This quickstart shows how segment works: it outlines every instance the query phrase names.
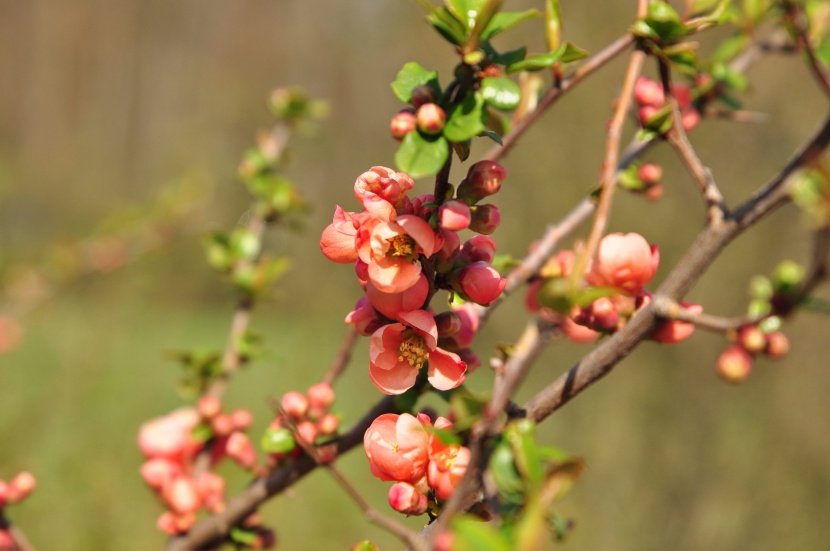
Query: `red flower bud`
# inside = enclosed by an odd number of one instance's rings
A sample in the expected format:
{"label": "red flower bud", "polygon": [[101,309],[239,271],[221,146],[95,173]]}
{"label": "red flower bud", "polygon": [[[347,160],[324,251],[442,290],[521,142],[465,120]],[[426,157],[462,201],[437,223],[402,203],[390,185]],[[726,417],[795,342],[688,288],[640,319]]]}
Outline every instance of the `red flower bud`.
{"label": "red flower bud", "polygon": [[6,501],[11,504],[18,503],[22,501],[32,493],[36,486],[36,479],[31,473],[23,471],[10,480],[6,489]]}
{"label": "red flower bud", "polygon": [[246,430],[252,426],[253,422],[253,416],[249,410],[240,408],[233,411],[230,416],[233,427],[235,430],[242,431]]}
{"label": "red flower bud", "polygon": [[420,515],[426,512],[428,503],[426,496],[417,491],[411,484],[404,482],[398,482],[390,488],[388,495],[388,500],[391,507],[398,512],[408,515]]}
{"label": "red flower bud", "polygon": [[438,337],[441,338],[447,337],[456,334],[462,327],[462,320],[456,312],[452,311],[447,311],[434,316],[436,324]]}
{"label": "red flower bud", "polygon": [[202,397],[197,403],[197,410],[203,419],[208,420],[212,419],[221,412],[221,401],[215,396],[209,396],[211,395]]}
{"label": "red flower bud", "polygon": [[481,234],[488,235],[494,232],[500,224],[500,211],[496,205],[488,204],[475,206],[473,212],[473,216],[468,229]]}
{"label": "red flower bud", "polygon": [[775,331],[766,335],[767,340],[765,354],[772,359],[778,359],[788,354],[790,346],[788,338],[782,332]]}
{"label": "red flower bud", "polygon": [[428,103],[419,107],[416,113],[417,125],[418,129],[425,134],[430,135],[439,134],[443,128],[446,122],[446,114],[441,107],[434,103]]}
{"label": "red flower bud", "polygon": [[339,419],[334,413],[327,413],[318,421],[316,427],[319,433],[324,436],[330,436],[336,434],[339,426]]}
{"label": "red flower bud", "polygon": [[459,185],[456,196],[469,204],[475,204],[482,199],[496,193],[500,190],[502,184],[507,177],[507,172],[505,168],[494,161],[484,160],[476,163],[471,166],[465,179]]}
{"label": "red flower bud", "polygon": [[764,351],[767,345],[767,337],[757,325],[747,325],[740,328],[737,338],[737,343],[741,346],[748,352],[753,355]]}
{"label": "red flower bud", "polygon": [[400,141],[409,133],[415,130],[417,122],[415,114],[409,110],[403,110],[393,116],[390,122],[390,132],[395,140]]}
{"label": "red flower bud", "polygon": [[291,391],[282,396],[281,406],[285,413],[296,420],[300,420],[305,417],[309,406],[307,398],[301,393]]}
{"label": "red flower bud", "polygon": [[470,225],[471,219],[471,214],[470,207],[464,202],[457,200],[450,200],[442,205],[439,210],[439,226],[444,229],[454,231],[459,231],[465,229]]}
{"label": "red flower bud", "polygon": [[411,104],[417,109],[426,104],[435,103],[438,99],[438,93],[434,88],[428,85],[421,85],[412,90],[410,101]]}
{"label": "red flower bud", "polygon": [[659,165],[652,163],[645,163],[638,168],[638,178],[644,183],[650,186],[658,183],[662,177],[662,169]]}
{"label": "red flower bud", "polygon": [[324,410],[328,409],[335,402],[335,393],[331,386],[328,383],[322,382],[310,387],[307,392],[309,403],[312,408]]}

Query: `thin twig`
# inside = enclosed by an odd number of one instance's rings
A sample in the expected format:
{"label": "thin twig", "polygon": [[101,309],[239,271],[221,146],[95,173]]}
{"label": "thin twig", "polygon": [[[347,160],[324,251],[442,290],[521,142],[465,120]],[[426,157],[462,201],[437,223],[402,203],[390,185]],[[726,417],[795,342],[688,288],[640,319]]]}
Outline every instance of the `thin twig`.
{"label": "thin twig", "polygon": [[766,113],[743,110],[737,110],[708,106],[701,111],[704,118],[713,119],[722,119],[737,123],[756,124],[761,124],[767,122],[771,117]]}
{"label": "thin twig", "polygon": [[808,18],[802,7],[798,3],[788,0],[784,2],[786,11],[785,17],[789,22],[795,36],[797,48],[806,54],[812,73],[822,88],[825,95],[830,97],[830,73],[817,56],[814,48],[810,40],[808,29]]}
{"label": "thin twig", "polygon": [[658,318],[692,323],[698,327],[719,333],[727,333],[748,324],[757,323],[761,318],[746,315],[744,316],[728,317],[716,316],[703,313],[695,314],[684,308],[678,301],[662,295],[655,295],[652,300],[654,313]]}

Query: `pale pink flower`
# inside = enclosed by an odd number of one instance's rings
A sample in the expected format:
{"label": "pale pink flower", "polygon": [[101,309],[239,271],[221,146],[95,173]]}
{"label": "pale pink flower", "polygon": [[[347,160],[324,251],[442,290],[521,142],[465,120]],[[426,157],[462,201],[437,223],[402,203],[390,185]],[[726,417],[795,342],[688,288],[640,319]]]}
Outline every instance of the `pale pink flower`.
{"label": "pale pink flower", "polygon": [[193,438],[192,431],[200,423],[200,416],[194,408],[180,408],[165,416],[154,419],[142,425],[139,432],[138,443],[139,448],[144,455],[150,458],[165,458],[175,461],[181,461],[191,457],[201,448],[202,444]]}
{"label": "pale pink flower", "polygon": [[224,497],[226,489],[226,483],[224,478],[213,472],[209,471],[205,471],[199,474],[195,482],[203,503],[206,508],[215,512],[221,509],[224,502]]}
{"label": "pale pink flower", "polygon": [[373,334],[370,341],[370,378],[377,388],[386,394],[401,394],[413,386],[420,370],[428,361],[428,379],[431,385],[440,390],[447,390],[457,387],[464,381],[466,365],[457,355],[437,347],[437,327],[431,314],[423,310],[416,310],[411,312],[401,313],[398,317],[401,323],[393,323],[382,327]]}
{"label": "pale pink flower", "polygon": [[416,284],[421,273],[421,268],[418,258],[420,254],[430,258],[442,243],[428,223],[415,215],[401,215],[393,221],[376,223],[368,234],[364,234],[362,226],[358,236],[358,252],[360,259],[368,264],[368,278],[380,291],[390,293],[401,292]]}
{"label": "pale pink flower", "polygon": [[427,297],[429,291],[429,287],[427,279],[423,274],[420,274],[415,284],[401,292],[394,293],[384,292],[380,290],[373,284],[371,280],[367,282],[366,289],[366,295],[371,304],[378,312],[391,319],[396,319],[401,312],[406,312],[419,309],[424,303]]}
{"label": "pale pink flower", "polygon": [[634,233],[612,233],[607,235],[601,240],[595,257],[586,276],[587,281],[594,286],[612,287],[631,294],[637,294],[641,292],[646,284],[650,282],[656,273],[659,262],[659,253],[656,245],[650,245],[641,235]]}
{"label": "pale pink flower", "polygon": [[402,172],[397,172],[390,168],[379,166],[374,166],[368,171],[360,175],[355,181],[354,192],[357,199],[366,207],[366,203],[377,197],[386,201],[396,208],[402,206],[406,193],[414,187],[414,182],[408,175]]}
{"label": "pale pink flower", "polygon": [[142,477],[149,486],[155,489],[160,489],[177,477],[183,474],[181,464],[162,458],[147,460],[141,467],[140,472]]}
{"label": "pale pink flower", "polygon": [[179,535],[189,530],[196,523],[196,517],[195,513],[177,514],[170,511],[164,511],[157,521],[157,527],[162,531],[170,535]]}
{"label": "pale pink flower", "polygon": [[390,489],[388,495],[388,501],[390,505],[394,510],[407,515],[420,515],[426,512],[428,503],[426,496],[422,494],[412,485],[406,482],[396,482]]}
{"label": "pale pink flower", "polygon": [[422,482],[426,474],[428,458],[428,447],[429,437],[421,421],[412,415],[406,413],[400,414],[384,414],[375,419],[364,434],[364,450],[369,461],[372,474],[382,480],[407,482],[417,486]]}

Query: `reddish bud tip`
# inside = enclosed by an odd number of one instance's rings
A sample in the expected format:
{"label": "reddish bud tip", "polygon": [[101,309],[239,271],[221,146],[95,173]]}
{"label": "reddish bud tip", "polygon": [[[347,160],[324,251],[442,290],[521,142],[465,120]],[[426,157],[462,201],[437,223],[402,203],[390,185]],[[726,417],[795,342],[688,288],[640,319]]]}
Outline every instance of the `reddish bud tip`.
{"label": "reddish bud tip", "polygon": [[301,393],[292,391],[287,393],[282,397],[281,406],[285,413],[296,420],[300,420],[304,418],[308,410],[309,406],[307,398]]}
{"label": "reddish bud tip", "polygon": [[500,211],[496,205],[488,204],[475,206],[473,216],[468,229],[481,234],[488,235],[494,232],[500,224]]}
{"label": "reddish bud tip", "polygon": [[475,204],[482,199],[496,193],[500,190],[502,183],[507,179],[507,172],[505,168],[494,161],[484,160],[476,163],[471,166],[465,179],[459,185],[456,196],[469,204]]}
{"label": "reddish bud tip", "polygon": [[462,327],[462,321],[460,317],[456,312],[451,311],[447,311],[439,314],[434,317],[439,338],[448,337],[457,333]]}
{"label": "reddish bud tip", "polygon": [[778,359],[788,354],[790,347],[788,338],[782,332],[775,331],[766,335],[767,340],[765,354],[772,359]]}
{"label": "reddish bud tip", "polygon": [[459,200],[450,200],[442,205],[439,210],[439,226],[445,230],[458,231],[465,229],[470,225],[471,219],[471,214],[470,207],[465,203]]}
{"label": "reddish bud tip", "polygon": [[428,503],[426,496],[417,491],[411,484],[404,482],[398,482],[390,488],[388,495],[388,500],[391,507],[398,512],[408,515],[420,515],[426,512]]}
{"label": "reddish bud tip", "polygon": [[36,487],[36,479],[31,473],[24,471],[12,478],[8,483],[6,491],[6,501],[11,504],[18,503],[22,501],[28,497]]}
{"label": "reddish bud tip", "polygon": [[417,122],[415,114],[407,110],[403,110],[392,117],[390,124],[390,132],[395,140],[400,141],[409,133],[415,130]]}
{"label": "reddish bud tip", "polygon": [[418,129],[425,134],[430,135],[434,135],[440,133],[446,122],[446,114],[441,107],[434,103],[428,103],[419,107],[416,113],[416,120]]}
{"label": "reddish bud tip", "polygon": [[322,382],[310,387],[307,392],[307,396],[311,407],[316,409],[325,410],[329,408],[335,401],[335,393],[331,386],[328,383]]}
{"label": "reddish bud tip", "polygon": [[204,420],[210,420],[217,416],[221,411],[222,408],[220,399],[211,395],[202,397],[197,403],[197,410]]}
{"label": "reddish bud tip", "polygon": [[438,99],[438,93],[434,88],[428,85],[421,85],[414,89],[411,94],[410,103],[417,109],[426,104],[435,103]]}
{"label": "reddish bud tip", "polygon": [[737,343],[741,346],[748,352],[754,355],[764,351],[767,345],[767,337],[757,325],[748,325],[740,328],[737,338]]}
{"label": "reddish bud tip", "polygon": [[638,168],[638,178],[644,183],[648,185],[653,185],[658,183],[662,177],[662,169],[659,165],[652,163],[645,163]]}

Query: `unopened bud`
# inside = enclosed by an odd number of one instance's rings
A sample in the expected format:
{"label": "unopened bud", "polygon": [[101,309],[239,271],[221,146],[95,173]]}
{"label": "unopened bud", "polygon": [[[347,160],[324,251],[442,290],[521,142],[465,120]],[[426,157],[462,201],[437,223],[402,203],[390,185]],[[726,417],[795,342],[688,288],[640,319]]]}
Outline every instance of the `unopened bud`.
{"label": "unopened bud", "polygon": [[201,498],[193,479],[187,476],[179,476],[165,486],[162,492],[162,497],[174,513],[181,515],[185,515],[189,513],[195,513],[201,506]]}
{"label": "unopened bud", "polygon": [[233,422],[230,416],[226,414],[220,414],[211,420],[211,427],[214,435],[220,437],[229,435],[234,430]]}
{"label": "unopened bud", "polygon": [[327,413],[317,421],[317,429],[322,436],[331,436],[337,433],[339,425],[339,418],[334,413]]}
{"label": "unopened bud", "polygon": [[438,337],[441,338],[447,337],[456,334],[462,327],[462,323],[461,319],[457,313],[453,311],[447,311],[436,315],[434,317],[437,328]]}
{"label": "unopened bud", "polygon": [[757,354],[765,350],[767,344],[767,340],[766,336],[757,325],[747,325],[740,328],[738,332],[737,341],[738,344],[751,354]]}
{"label": "unopened bud", "polygon": [[310,406],[316,409],[326,410],[335,402],[335,393],[330,384],[323,382],[311,386],[308,390],[307,394]]}
{"label": "unopened bud", "polygon": [[658,183],[662,177],[662,169],[659,165],[652,163],[645,163],[638,168],[638,178],[644,183],[650,186]]}
{"label": "unopened bud", "polygon": [[203,397],[198,401],[197,410],[204,420],[208,420],[212,419],[220,413],[222,408],[220,399],[215,396],[208,395]]}
{"label": "unopened bud", "polygon": [[231,434],[228,438],[225,446],[227,455],[243,468],[248,469],[252,468],[256,463],[257,459],[256,452],[248,436],[244,433],[236,431]]}
{"label": "unopened bud", "polygon": [[287,415],[296,420],[300,420],[304,418],[308,410],[309,405],[306,397],[302,393],[291,391],[282,396],[281,406]]}
{"label": "unopened bud", "polygon": [[410,110],[403,110],[393,116],[390,122],[390,132],[395,140],[400,141],[409,133],[415,130],[417,123],[416,115]]}
{"label": "unopened bud", "polygon": [[296,429],[297,435],[301,440],[308,444],[313,444],[316,439],[318,435],[318,432],[315,424],[309,421],[305,421],[298,424]]}
{"label": "unopened bud", "polygon": [[473,215],[469,228],[471,230],[481,234],[488,235],[494,232],[500,224],[500,212],[497,206],[492,204],[474,206]]}
{"label": "unopened bud", "polygon": [[251,549],[271,549],[275,547],[277,541],[275,532],[269,528],[259,527],[256,531],[253,541],[251,545]]}
{"label": "unopened bud", "polygon": [[441,205],[439,212],[439,226],[444,229],[452,231],[459,231],[465,229],[470,225],[471,219],[471,214],[470,207],[464,202],[457,200],[451,200]]}
{"label": "unopened bud", "polygon": [[777,330],[766,335],[766,341],[767,339],[765,354],[772,359],[778,359],[788,354],[790,347],[788,338],[782,333]]}
{"label": "unopened bud", "polygon": [[470,262],[482,261],[487,263],[491,263],[495,257],[496,247],[496,243],[491,237],[484,235],[477,235],[472,237],[463,244],[463,255],[466,260]]}
{"label": "unopened bud", "polygon": [[253,416],[249,410],[241,408],[233,411],[230,416],[233,428],[238,431],[245,431],[253,425]]}
{"label": "unopened bud", "polygon": [[410,101],[411,104],[417,109],[426,104],[438,102],[438,93],[432,86],[426,85],[421,85],[412,90]]}
{"label": "unopened bud", "polygon": [[18,503],[22,501],[30,495],[36,486],[36,479],[31,473],[24,471],[12,478],[8,483],[6,491],[6,501],[11,504]]}
{"label": "unopened bud", "polygon": [[637,103],[641,105],[662,105],[666,99],[661,85],[657,82],[651,80],[645,77],[641,77],[635,82],[634,93],[634,98]]}
{"label": "unopened bud", "polygon": [[446,122],[446,114],[441,107],[434,103],[427,103],[418,108],[416,114],[417,126],[419,130],[425,134],[430,135],[440,134]]}
{"label": "unopened bud", "polygon": [[716,366],[718,375],[726,381],[735,384],[741,383],[748,378],[752,368],[752,358],[748,352],[738,345],[731,345],[722,352],[718,357]]}
{"label": "unopened bud", "polygon": [[7,551],[12,551],[18,549],[17,545],[10,533],[4,529],[0,529],[0,550]]}
{"label": "unopened bud", "polygon": [[601,297],[593,302],[591,306],[592,316],[592,328],[599,330],[608,331],[616,329],[619,319],[619,314],[616,306],[613,301],[606,297]]}
{"label": "unopened bud", "polygon": [[507,172],[505,168],[496,162],[487,160],[483,160],[473,164],[470,168],[465,179],[459,186],[455,196],[471,205],[475,204],[482,199],[496,193],[500,190],[502,183],[507,179]]}
{"label": "unopened bud", "polygon": [[662,197],[664,189],[662,184],[658,183],[650,186],[646,189],[645,194],[646,198],[651,201],[658,201]]}

